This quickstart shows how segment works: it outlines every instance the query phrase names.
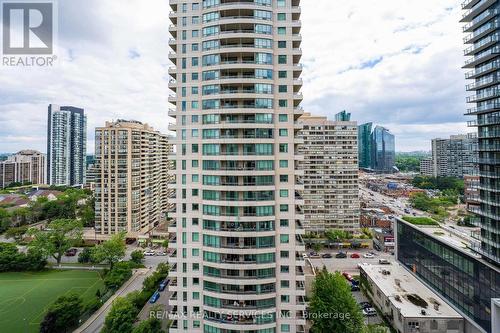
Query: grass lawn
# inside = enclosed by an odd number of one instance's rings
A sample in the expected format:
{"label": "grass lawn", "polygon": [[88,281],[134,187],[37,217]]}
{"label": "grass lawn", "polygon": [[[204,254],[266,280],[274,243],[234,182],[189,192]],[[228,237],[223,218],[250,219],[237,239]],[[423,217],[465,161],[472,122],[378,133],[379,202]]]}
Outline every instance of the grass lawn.
{"label": "grass lawn", "polygon": [[70,270],[48,270],[43,272],[0,273],[0,331],[8,333],[27,332],[38,332],[40,323],[43,319],[47,308],[60,296],[69,293],[74,292],[83,298],[85,303],[94,297],[97,289],[103,289],[103,281],[98,272],[94,271]]}
{"label": "grass lawn", "polygon": [[440,224],[439,223],[432,219],[427,217],[418,217],[404,216],[403,219],[404,220],[415,225],[428,226],[437,226]]}

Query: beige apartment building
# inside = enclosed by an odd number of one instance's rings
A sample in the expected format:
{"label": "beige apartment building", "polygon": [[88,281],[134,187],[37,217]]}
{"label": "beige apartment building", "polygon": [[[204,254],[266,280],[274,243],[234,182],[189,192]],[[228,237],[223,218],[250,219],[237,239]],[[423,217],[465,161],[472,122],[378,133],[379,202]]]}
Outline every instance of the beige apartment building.
{"label": "beige apartment building", "polygon": [[299,132],[304,144],[299,145],[299,153],[304,156],[304,160],[299,164],[304,173],[302,178],[304,183],[304,190],[302,194],[304,201],[304,226],[307,231],[316,232],[323,232],[329,229],[339,229],[349,231],[354,231],[360,228],[360,213],[358,171],[358,131],[357,122],[351,121],[332,121],[322,116],[315,116],[306,112],[298,121],[304,128]]}
{"label": "beige apartment building", "polygon": [[95,192],[96,202],[95,206],[96,220],[95,228],[97,234],[108,235],[123,231],[127,232],[128,237],[134,237],[147,232],[164,220],[169,209],[168,202],[170,196],[168,186],[170,179],[169,171],[172,162],[168,160],[173,148],[168,137],[158,132],[148,125],[135,121],[119,120],[115,122],[106,122],[106,126],[96,128],[95,137]]}
{"label": "beige apartment building", "polygon": [[46,155],[34,150],[22,150],[15,154],[8,157],[7,160],[0,162],[0,188],[4,188],[13,183],[32,184],[46,184]]}
{"label": "beige apartment building", "polygon": [[177,120],[170,128],[176,132],[176,175],[175,223],[168,228],[175,238],[170,244],[175,253],[170,259],[172,266],[169,304],[173,306],[170,332],[209,333],[252,333],[305,332],[305,279],[302,253],[305,249],[302,238],[303,200],[294,194],[304,189],[298,180],[298,163],[299,125],[297,121],[303,112],[301,108],[301,29],[299,0],[171,0],[170,57],[175,66],[169,70],[171,77],[170,87],[174,93],[168,100],[176,107],[168,113]]}

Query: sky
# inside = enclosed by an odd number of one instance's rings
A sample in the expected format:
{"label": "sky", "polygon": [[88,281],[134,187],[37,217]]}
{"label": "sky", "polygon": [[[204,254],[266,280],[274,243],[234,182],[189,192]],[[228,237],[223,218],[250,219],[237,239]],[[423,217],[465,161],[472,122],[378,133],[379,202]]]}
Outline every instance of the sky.
{"label": "sky", "polygon": [[[337,112],[347,109],[358,123],[370,122],[387,127],[396,135],[396,150],[401,151],[430,150],[430,139],[473,131],[465,125],[468,118],[463,115],[466,108],[464,71],[461,67],[465,59],[463,53],[460,0],[301,0],[303,48],[304,110],[308,112],[332,117]],[[70,105],[84,108],[88,116],[88,155],[94,152],[94,129],[108,121],[119,119],[135,119],[149,124],[163,132],[167,132],[169,122],[175,121],[168,117],[168,68],[173,65],[168,60],[169,0],[58,0],[57,62],[55,67],[8,67],[0,65],[0,152],[12,152],[30,148],[46,152],[47,104]]]}

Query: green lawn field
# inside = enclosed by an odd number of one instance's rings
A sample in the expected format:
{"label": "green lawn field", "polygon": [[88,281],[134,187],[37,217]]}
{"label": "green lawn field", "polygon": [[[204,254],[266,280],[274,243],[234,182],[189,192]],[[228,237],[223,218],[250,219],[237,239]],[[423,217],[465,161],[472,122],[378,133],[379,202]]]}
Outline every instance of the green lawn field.
{"label": "green lawn field", "polygon": [[74,270],[50,270],[41,272],[0,273],[0,331],[7,333],[39,332],[39,325],[43,318],[47,309],[59,296],[73,292],[78,294],[84,299],[84,303],[93,298],[98,288],[103,289],[103,281],[98,272],[94,271]]}

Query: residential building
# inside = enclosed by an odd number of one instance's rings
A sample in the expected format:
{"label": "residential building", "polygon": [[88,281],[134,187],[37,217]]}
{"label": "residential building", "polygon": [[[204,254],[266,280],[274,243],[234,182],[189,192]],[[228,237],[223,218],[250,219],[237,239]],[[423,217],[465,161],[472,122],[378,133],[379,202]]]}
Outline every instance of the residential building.
{"label": "residential building", "polygon": [[419,279],[439,295],[466,319],[465,332],[470,333],[482,332],[493,333],[498,332],[492,330],[492,299],[500,298],[500,269],[487,261],[471,249],[476,241],[460,227],[442,229],[439,225],[433,226],[417,226],[396,217],[395,227],[396,249],[396,259]]}
{"label": "residential building", "polygon": [[393,252],[395,247],[394,235],[393,231],[391,227],[387,228],[372,228],[373,238],[374,248],[377,250],[387,252]]}
{"label": "residential building", "polygon": [[433,160],[430,158],[425,158],[420,161],[420,174],[426,176],[432,177],[434,176],[433,165]]}
{"label": "residential building", "polygon": [[4,188],[13,183],[30,184],[46,184],[45,170],[46,168],[46,155],[34,150],[23,150],[15,154],[8,156],[5,161],[0,161],[0,188]]}
{"label": "residential building", "polygon": [[365,169],[372,169],[372,131],[373,123],[367,123],[359,126],[358,129],[358,141],[359,163],[359,167]]}
{"label": "residential building", "polygon": [[360,168],[379,173],[391,173],[395,171],[395,137],[389,130],[381,126],[375,126],[374,128],[372,123],[367,123],[359,126],[358,131],[358,138],[359,164]]}
{"label": "residential building", "polygon": [[95,137],[95,169],[94,173],[95,181],[95,229],[97,234],[111,235],[122,231],[126,232],[128,237],[136,237],[140,234],[147,232],[164,220],[169,209],[168,202],[170,194],[167,186],[170,180],[169,170],[171,166],[168,157],[173,151],[173,147],[169,142],[169,137],[156,131],[148,125],[135,121],[119,120],[115,122],[106,122],[105,126],[96,128]]}
{"label": "residential building", "polygon": [[83,109],[70,106],[60,106],[52,104],[48,108],[47,156],[47,180],[50,185],[76,186],[84,184],[85,172],[87,119]]}
{"label": "residential building", "polygon": [[469,121],[469,125],[478,127],[478,166],[480,179],[479,190],[480,209],[477,211],[479,223],[481,227],[481,244],[477,251],[490,260],[500,265],[500,124],[500,82],[498,78],[500,63],[497,41],[500,30],[497,22],[500,5],[497,1],[487,0],[466,0],[461,4],[464,11],[461,22],[465,23],[463,30],[466,34],[464,41],[467,48],[463,51],[467,57],[464,68],[468,69],[464,77],[472,81],[465,88],[472,93],[466,100],[472,105],[465,114],[475,117],[475,120]]}
{"label": "residential building", "polygon": [[453,177],[462,178],[466,175],[472,175],[476,173],[477,151],[478,140],[476,134],[470,134],[466,135],[454,135],[447,139],[441,139],[437,138],[432,140],[432,176],[437,177]]}
{"label": "residential building", "polygon": [[330,121],[326,117],[314,116],[308,113],[299,118],[299,122],[303,127],[298,136],[304,141],[299,146],[299,154],[304,156],[304,160],[300,163],[301,173],[303,169],[304,190],[302,194],[296,193],[298,197],[302,196],[304,201],[304,227],[310,232],[323,232],[329,229],[339,229],[354,231],[359,229],[360,208],[358,175],[359,169],[358,162],[357,123],[351,120],[344,111],[343,116],[337,115],[335,119],[345,119],[337,121]]}
{"label": "residential building", "polygon": [[402,266],[396,263],[389,265],[374,265],[366,263],[360,265],[360,280],[375,305],[388,320],[391,325],[397,332],[404,333],[424,332],[447,333],[464,333],[464,321],[463,317],[435,293],[427,287]]}
{"label": "residential building", "polygon": [[176,189],[175,209],[171,216],[176,220],[167,230],[175,237],[169,242],[175,253],[170,259],[172,283],[169,287],[172,325],[168,332],[216,332],[220,333],[255,332],[305,332],[305,283],[301,221],[305,216],[295,193],[305,189],[296,178],[297,160],[303,159],[297,153],[299,125],[297,121],[303,112],[301,108],[301,29],[299,0],[256,0],[252,1],[230,0],[170,0],[172,25],[169,30],[173,37],[169,43],[173,51],[169,56],[176,67],[170,69],[170,88],[177,94],[168,98],[175,107],[169,114],[177,120],[169,129],[176,131],[176,184],[170,186]]}

